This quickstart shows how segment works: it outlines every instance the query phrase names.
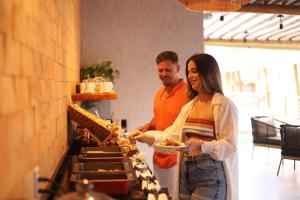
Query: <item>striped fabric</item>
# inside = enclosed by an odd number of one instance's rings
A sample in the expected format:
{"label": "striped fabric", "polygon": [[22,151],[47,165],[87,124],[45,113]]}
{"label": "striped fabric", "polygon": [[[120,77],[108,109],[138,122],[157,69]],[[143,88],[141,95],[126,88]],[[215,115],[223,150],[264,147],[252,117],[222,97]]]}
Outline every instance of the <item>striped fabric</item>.
{"label": "striped fabric", "polygon": [[202,119],[192,118],[188,117],[183,127],[182,132],[185,139],[187,139],[190,137],[196,137],[202,140],[207,141],[215,140],[216,139],[214,127],[214,122],[212,121],[204,120]]}

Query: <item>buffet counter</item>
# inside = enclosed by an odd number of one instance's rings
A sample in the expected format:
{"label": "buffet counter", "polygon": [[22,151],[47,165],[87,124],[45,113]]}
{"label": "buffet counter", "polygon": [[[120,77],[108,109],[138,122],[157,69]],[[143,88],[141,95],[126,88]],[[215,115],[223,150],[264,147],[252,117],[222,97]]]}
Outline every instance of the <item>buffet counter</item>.
{"label": "buffet counter", "polygon": [[70,104],[68,115],[68,124],[72,124],[69,133],[69,149],[62,159],[52,179],[45,189],[40,190],[41,195],[41,199],[59,199],[66,194],[76,191],[76,186],[88,181],[88,183],[93,185],[93,191],[104,193],[116,199],[125,200],[129,199],[133,200],[156,199],[163,200],[168,199],[168,193],[167,189],[160,188],[160,184],[155,178],[145,162],[144,155],[138,152],[135,144],[126,139],[119,127],[92,114],[73,104]]}
{"label": "buffet counter", "polygon": [[[133,199],[147,199],[147,193],[142,189],[141,182],[133,173],[128,176],[127,177],[127,173],[135,172],[135,169],[126,169],[126,175],[122,177],[122,174],[115,173],[111,176],[107,176],[108,172],[104,173],[86,173],[86,178],[93,181],[99,178],[103,181],[103,176],[107,175],[106,181],[99,183],[93,186],[96,191],[104,192],[116,199],[122,199],[126,200]],[[91,166],[96,163],[101,164],[108,170],[113,170],[113,165],[117,165],[121,163],[119,162],[77,162],[80,154],[74,154],[72,147],[63,160],[54,178],[55,184],[50,184],[49,188],[53,193],[42,196],[42,199],[55,199],[61,196],[65,193],[67,193],[75,191],[75,185],[76,181],[80,180],[79,176],[83,176],[77,171],[87,166]],[[123,160],[128,164],[131,165],[130,161],[127,159]],[[120,180],[119,182],[116,178]]]}

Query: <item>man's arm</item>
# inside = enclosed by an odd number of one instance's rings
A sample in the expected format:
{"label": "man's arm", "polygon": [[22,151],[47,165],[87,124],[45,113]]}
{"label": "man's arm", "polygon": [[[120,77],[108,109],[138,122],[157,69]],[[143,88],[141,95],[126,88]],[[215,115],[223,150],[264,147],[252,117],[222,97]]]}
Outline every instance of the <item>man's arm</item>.
{"label": "man's arm", "polygon": [[138,130],[142,132],[145,132],[151,130],[155,130],[155,122],[154,117],[150,122],[142,126],[137,129]]}

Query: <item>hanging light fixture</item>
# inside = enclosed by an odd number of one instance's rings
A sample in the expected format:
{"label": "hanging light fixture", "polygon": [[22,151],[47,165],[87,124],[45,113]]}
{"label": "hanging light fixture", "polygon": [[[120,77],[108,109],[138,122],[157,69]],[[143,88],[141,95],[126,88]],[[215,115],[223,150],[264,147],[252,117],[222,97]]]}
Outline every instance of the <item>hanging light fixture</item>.
{"label": "hanging light fixture", "polygon": [[238,10],[243,5],[249,3],[250,0],[176,0],[179,2],[183,4],[184,4],[186,9],[192,11],[207,11],[224,12],[228,12]]}
{"label": "hanging light fixture", "polygon": [[276,16],[279,17],[280,21],[279,25],[279,29],[283,29],[283,25],[282,21],[284,16],[280,14],[281,15]]}
{"label": "hanging light fixture", "polygon": [[247,41],[248,31],[246,29],[244,32],[243,42],[246,43]]}
{"label": "hanging light fixture", "polygon": [[224,14],[222,12],[222,15],[220,17],[220,21],[224,21]]}

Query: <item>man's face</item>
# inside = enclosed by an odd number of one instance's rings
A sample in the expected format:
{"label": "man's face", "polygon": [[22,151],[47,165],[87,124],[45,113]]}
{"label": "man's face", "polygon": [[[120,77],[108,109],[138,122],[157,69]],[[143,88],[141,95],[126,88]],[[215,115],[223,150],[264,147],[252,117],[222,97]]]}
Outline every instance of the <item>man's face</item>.
{"label": "man's face", "polygon": [[157,65],[157,68],[159,77],[162,82],[163,85],[169,87],[167,86],[172,86],[176,84],[178,79],[179,65],[177,64],[173,64],[170,60],[166,60],[161,62]]}

